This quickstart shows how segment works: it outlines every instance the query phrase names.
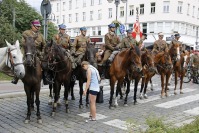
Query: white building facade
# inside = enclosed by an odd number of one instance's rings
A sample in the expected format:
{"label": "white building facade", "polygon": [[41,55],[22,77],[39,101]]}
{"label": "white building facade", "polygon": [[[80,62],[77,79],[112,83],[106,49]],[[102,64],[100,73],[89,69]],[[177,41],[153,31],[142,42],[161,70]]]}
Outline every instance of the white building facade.
{"label": "white building facade", "polygon": [[[172,35],[173,35],[177,32],[181,34],[180,42],[181,41],[188,46],[192,46],[196,44],[198,36],[197,33],[199,25],[199,0],[128,0],[125,4],[120,0],[120,5],[119,3],[117,17],[118,21],[125,25],[126,29],[132,28],[136,20],[136,8],[138,8],[140,25],[143,33],[145,33],[148,35],[148,39],[144,42],[147,46],[151,44],[158,38],[157,33],[162,32],[165,34],[164,39],[170,41]],[[97,39],[98,43],[104,43],[104,36],[108,31],[108,26],[112,21],[116,20],[116,6],[114,3],[115,0],[111,3],[106,0],[51,0],[52,9],[52,13],[51,17],[55,17],[56,21],[54,23],[57,25],[64,23],[67,27],[67,33],[73,38],[79,34],[79,28],[83,26],[87,27],[87,35],[93,38]]]}

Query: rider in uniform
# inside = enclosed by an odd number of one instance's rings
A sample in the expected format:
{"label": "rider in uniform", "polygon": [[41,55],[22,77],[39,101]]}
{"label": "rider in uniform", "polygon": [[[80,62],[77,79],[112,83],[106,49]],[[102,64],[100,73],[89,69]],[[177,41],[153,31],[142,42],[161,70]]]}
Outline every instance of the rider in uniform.
{"label": "rider in uniform", "polygon": [[74,61],[77,65],[81,65],[81,61],[85,54],[86,50],[87,43],[88,45],[90,42],[90,38],[86,36],[87,29],[85,27],[81,27],[80,29],[81,33],[79,36],[76,36],[73,44],[71,48],[71,55],[74,56]]}
{"label": "rider in uniform", "polygon": [[[198,75],[196,75],[198,70],[199,70],[199,51],[196,50],[191,58],[191,62],[193,71],[193,75],[196,76]],[[198,81],[195,81],[195,78],[193,82],[196,82]]]}
{"label": "rider in uniform", "polygon": [[62,46],[66,51],[67,56],[72,63],[72,68],[74,69],[76,66],[75,62],[74,64],[74,60],[73,58],[70,54],[70,50],[71,46],[70,36],[67,34],[66,33],[66,26],[63,24],[59,25],[58,24],[59,29],[59,33],[55,35],[54,35],[53,39],[56,43],[57,44]]}
{"label": "rider in uniform", "polygon": [[175,36],[175,39],[171,41],[169,48],[169,50],[172,46],[172,45],[177,43],[180,44],[180,52],[185,51],[185,46],[182,45],[182,42],[179,41],[180,37],[181,37],[179,33],[177,33],[173,36]]}
{"label": "rider in uniform", "polygon": [[[22,34],[22,46],[24,45],[25,45],[25,38],[23,37],[32,37],[36,38],[35,41],[35,43],[37,51],[37,57],[41,60],[43,57],[44,51],[44,47],[45,49],[46,44],[45,40],[42,34],[39,32],[41,25],[39,20],[35,20],[31,22],[31,29],[29,30],[24,31]],[[47,76],[49,75],[47,73],[46,77],[43,77],[44,81],[44,83],[49,84],[53,83],[51,82]],[[19,79],[15,77],[12,81],[13,84],[17,84],[18,80]],[[24,51],[23,46],[22,49],[22,53],[24,53]],[[44,73],[43,71],[42,73]]]}
{"label": "rider in uniform", "polygon": [[165,40],[163,40],[164,34],[161,32],[159,33],[158,34],[159,39],[154,42],[153,48],[152,52],[161,52],[166,50],[164,49],[168,49],[168,48],[167,44]]}
{"label": "rider in uniform", "polygon": [[117,47],[120,42],[119,38],[115,33],[115,24],[110,24],[109,26],[108,24],[109,30],[109,34],[108,32],[105,36],[105,48],[106,48],[103,59],[102,60],[98,65],[102,66],[106,66],[106,63],[108,62],[106,62],[114,50],[118,50],[118,47]]}

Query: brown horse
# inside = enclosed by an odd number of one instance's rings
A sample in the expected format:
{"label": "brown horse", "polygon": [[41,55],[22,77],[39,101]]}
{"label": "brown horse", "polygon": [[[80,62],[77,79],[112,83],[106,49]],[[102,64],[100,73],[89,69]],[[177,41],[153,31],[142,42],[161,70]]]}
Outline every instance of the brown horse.
{"label": "brown horse", "polygon": [[26,93],[27,99],[27,105],[28,107],[27,116],[25,119],[25,123],[29,123],[30,121],[31,109],[34,109],[34,92],[36,95],[36,101],[37,111],[36,116],[37,114],[37,119],[38,123],[42,123],[42,120],[40,114],[40,102],[39,97],[41,85],[40,85],[42,74],[40,62],[39,58],[37,58],[36,53],[37,55],[35,43],[35,38],[29,37],[25,37],[24,54],[25,73],[25,77],[21,80],[24,84],[24,89]]}
{"label": "brown horse", "polygon": [[173,65],[173,70],[175,74],[175,85],[174,92],[175,96],[177,94],[176,90],[178,79],[179,76],[180,78],[180,94],[183,94],[182,89],[182,87],[183,79],[187,70],[187,67],[186,66],[188,65],[190,57],[189,52],[185,51],[187,52],[182,52],[179,58],[180,50],[180,44],[173,44],[169,51],[172,61]]}
{"label": "brown horse", "polygon": [[141,60],[143,69],[142,69],[144,76],[142,79],[140,94],[140,99],[142,99],[143,98],[143,94],[142,92],[144,87],[144,98],[148,98],[147,97],[146,91],[147,89],[148,83],[155,74],[156,72],[156,70],[154,66],[154,57],[152,53],[147,50],[145,50],[143,54],[141,56]]}
{"label": "brown horse", "polygon": [[54,101],[53,105],[52,116],[56,115],[55,114],[56,109],[57,105],[57,102],[59,98],[59,95],[62,83],[64,86],[64,94],[66,110],[67,114],[69,112],[68,101],[68,94],[70,91],[70,79],[72,71],[72,66],[71,62],[67,56],[66,57],[65,51],[66,50],[61,47],[62,46],[55,44],[52,40],[50,45],[51,47],[51,49],[48,54],[49,60],[49,68],[54,74],[53,93],[54,91]]}
{"label": "brown horse", "polygon": [[[117,100],[118,93],[121,92],[121,86],[124,80],[124,78],[127,74],[128,75],[131,77],[132,77],[138,73],[140,73],[142,69],[141,62],[140,53],[140,49],[136,46],[134,47],[132,47],[123,51],[122,51],[116,55],[111,65],[109,70],[110,82],[110,88],[111,86],[110,95],[109,108],[112,108],[112,102],[114,91],[114,89],[116,81],[117,81],[117,85],[115,102],[116,107],[118,105]],[[134,98],[134,102],[136,102],[136,96],[138,83],[140,78],[138,77],[139,78],[135,78]],[[126,95],[124,104],[127,105],[127,98],[130,91],[130,87],[131,86],[127,87]]]}
{"label": "brown horse", "polygon": [[[154,60],[155,65],[157,68],[159,75],[160,73],[161,79],[161,86],[162,88],[161,93],[161,97],[162,99],[165,94],[166,98],[168,96],[167,92],[168,86],[168,82],[172,72],[172,67],[173,67],[170,55],[169,54],[168,49],[167,49],[164,51],[160,52],[155,55]],[[166,77],[166,82],[164,82],[165,80],[165,75]]]}

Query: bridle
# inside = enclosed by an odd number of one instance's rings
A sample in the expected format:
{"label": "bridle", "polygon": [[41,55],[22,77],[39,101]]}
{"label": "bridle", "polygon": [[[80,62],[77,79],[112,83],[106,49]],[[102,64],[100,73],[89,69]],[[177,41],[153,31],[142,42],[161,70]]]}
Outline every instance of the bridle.
{"label": "bridle", "polygon": [[[172,68],[172,64],[168,63],[160,63],[162,64],[158,64],[156,65],[163,69],[167,69],[167,70]],[[167,60],[165,58],[168,56],[171,56],[168,54],[163,54],[158,61],[159,62],[164,55],[165,62]],[[167,56],[166,56],[166,55],[167,55]]]}

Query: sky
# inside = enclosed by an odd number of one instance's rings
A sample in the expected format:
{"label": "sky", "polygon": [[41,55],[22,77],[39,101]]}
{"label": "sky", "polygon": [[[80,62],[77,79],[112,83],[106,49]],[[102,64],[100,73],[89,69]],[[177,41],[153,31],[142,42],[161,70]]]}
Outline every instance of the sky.
{"label": "sky", "polygon": [[25,0],[28,4],[34,8],[39,12],[40,12],[40,10],[41,2],[44,0]]}

